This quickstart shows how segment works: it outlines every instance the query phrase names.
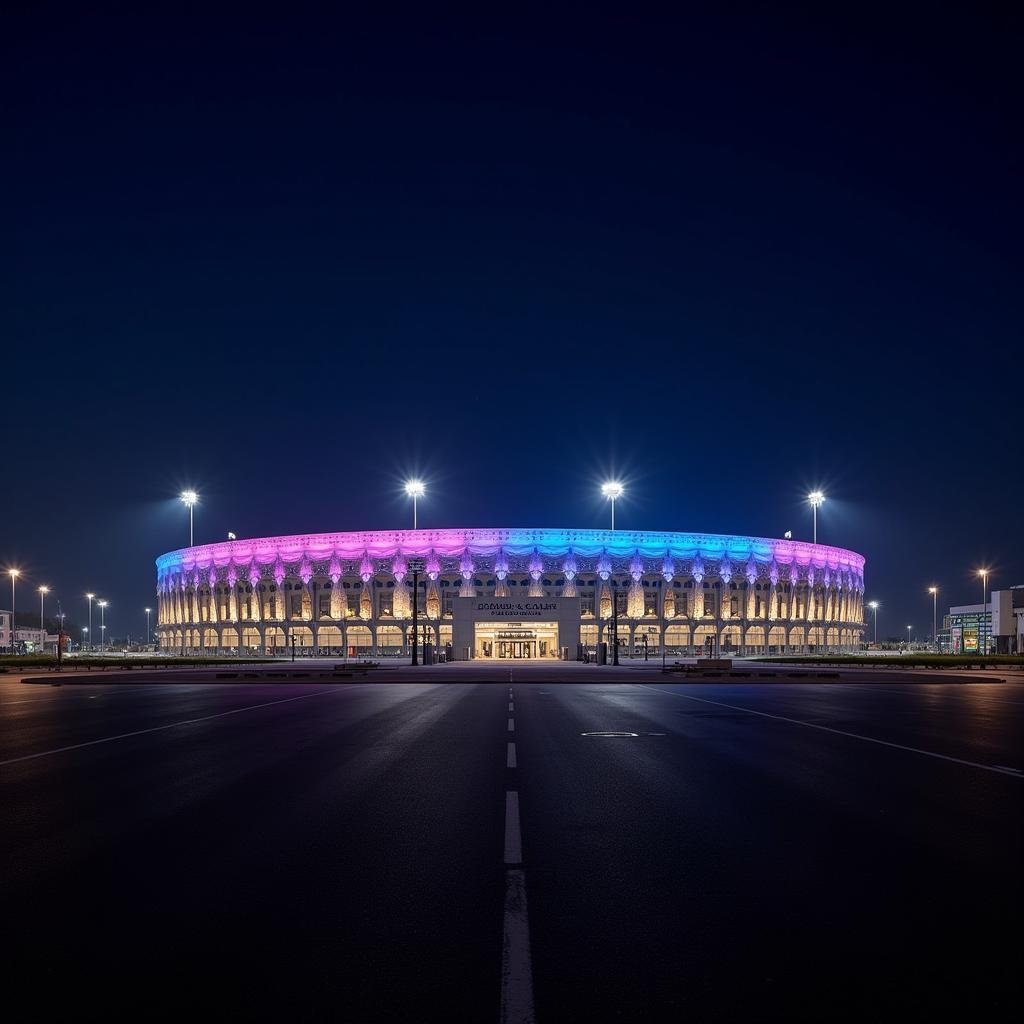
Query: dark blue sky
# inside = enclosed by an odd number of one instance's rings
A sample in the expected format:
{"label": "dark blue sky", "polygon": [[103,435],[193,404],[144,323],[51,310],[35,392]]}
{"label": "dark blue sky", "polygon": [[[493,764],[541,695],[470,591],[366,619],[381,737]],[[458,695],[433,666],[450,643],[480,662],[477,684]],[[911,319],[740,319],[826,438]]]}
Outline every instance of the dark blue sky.
{"label": "dark blue sky", "polygon": [[617,509],[620,527],[810,536],[807,489],[826,489],[818,538],[865,554],[869,596],[883,601],[880,634],[931,623],[927,585],[938,582],[946,604],[981,599],[971,568],[990,563],[997,584],[1024,583],[1021,355],[1020,27],[978,6],[954,19],[782,14],[602,15],[584,6],[498,18],[396,15],[376,22],[290,10],[286,20],[127,10],[98,16],[28,5],[3,26],[4,126],[1,433],[8,455],[0,514],[0,562],[25,569],[24,598],[43,581],[77,614],[86,588],[109,596],[114,634],[138,629],[154,589],[153,557],[188,540],[185,511],[172,499],[185,484],[202,492],[196,538],[397,526],[409,519],[398,483],[413,470],[429,481],[422,525],[601,526],[607,518],[596,486],[614,471],[631,487]]}

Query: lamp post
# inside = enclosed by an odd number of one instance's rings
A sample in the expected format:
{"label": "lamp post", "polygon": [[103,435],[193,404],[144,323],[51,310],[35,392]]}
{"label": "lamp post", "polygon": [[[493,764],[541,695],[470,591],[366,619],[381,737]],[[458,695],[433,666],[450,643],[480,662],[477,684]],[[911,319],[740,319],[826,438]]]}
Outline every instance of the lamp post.
{"label": "lamp post", "polygon": [[146,615],[147,621],[146,646],[148,646],[151,641],[152,636],[151,629],[151,608],[147,607],[144,610]]}
{"label": "lamp post", "polygon": [[88,600],[88,623],[89,621],[88,632],[87,630],[90,640],[92,636],[92,604],[95,597],[95,593],[87,593],[86,596]]}
{"label": "lamp post", "polygon": [[938,588],[935,586],[930,586],[927,591],[933,596],[933,642],[938,653],[939,647],[937,635],[937,598]]}
{"label": "lamp post", "polygon": [[40,646],[42,649],[45,645],[44,610],[45,595],[50,591],[47,586],[43,585],[38,588],[40,596]]}
{"label": "lamp post", "polygon": [[988,624],[987,618],[988,612],[987,582],[989,573],[989,569],[980,569],[978,572],[982,579],[983,587],[983,610],[979,632],[979,641],[984,635],[984,642],[979,642],[979,649],[981,655],[987,654]]}
{"label": "lamp post", "polygon": [[424,560],[420,558],[408,559],[408,568],[412,575],[413,580],[412,609],[412,623],[413,637],[411,657],[411,665],[415,666],[419,665],[418,642],[418,573],[424,569]]}
{"label": "lamp post", "polygon": [[907,625],[908,637],[908,651],[911,643],[911,635],[912,625]]}
{"label": "lamp post", "polygon": [[817,544],[816,535],[816,522],[817,510],[822,505],[825,500],[824,494],[820,491],[813,491],[808,496],[808,500],[812,508],[813,522],[813,543]]}
{"label": "lamp post", "polygon": [[98,601],[98,605],[101,611],[101,638],[100,645],[101,653],[105,652],[105,609],[109,603],[104,600]]}
{"label": "lamp post", "polygon": [[614,667],[619,665],[619,652],[617,628],[617,601],[616,582],[612,574],[611,581],[612,611],[612,630],[613,662]]}
{"label": "lamp post", "polygon": [[871,608],[874,614],[874,637],[873,642],[877,647],[877,614],[879,606],[879,601],[872,601],[868,603],[868,607]]}
{"label": "lamp post", "polygon": [[610,481],[603,484],[601,490],[603,495],[610,501],[611,507],[611,530],[615,531],[615,502],[624,492],[624,487],[619,481]]}
{"label": "lamp post", "polygon": [[88,633],[89,632],[88,627],[82,627],[82,647],[84,650]]}
{"label": "lamp post", "polygon": [[417,506],[417,499],[425,493],[425,486],[422,481],[416,479],[405,482],[405,491],[408,496],[412,498],[413,504],[413,530],[418,529]]}
{"label": "lamp post", "polygon": [[10,648],[12,655],[16,653],[15,642],[15,615],[16,593],[16,580],[21,573],[18,569],[13,568],[8,570],[11,580],[11,587],[12,597],[11,601]]}
{"label": "lamp post", "polygon": [[191,490],[186,490],[180,494],[180,499],[186,506],[189,510],[189,518],[190,536],[189,547],[193,546],[194,542],[193,533],[193,510],[199,499],[197,493]]}

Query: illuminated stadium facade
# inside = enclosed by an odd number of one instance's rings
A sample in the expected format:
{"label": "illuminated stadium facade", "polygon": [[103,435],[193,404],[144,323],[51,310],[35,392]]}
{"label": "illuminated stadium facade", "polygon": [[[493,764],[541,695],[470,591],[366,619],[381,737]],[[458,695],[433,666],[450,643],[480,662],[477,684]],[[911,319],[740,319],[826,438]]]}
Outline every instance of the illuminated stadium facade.
{"label": "illuminated stadium facade", "polygon": [[716,648],[723,655],[857,649],[863,630],[864,557],[848,550],[790,540],[688,533],[541,529],[449,529],[339,533],[238,540],[177,550],[157,558],[158,630],[163,649],[195,653],[272,652],[295,646],[298,653],[381,657],[403,655],[412,644],[412,563],[422,562],[416,591],[419,641],[436,645],[455,659],[576,658],[579,647],[610,641],[615,601],[618,636],[624,654],[688,656]]}

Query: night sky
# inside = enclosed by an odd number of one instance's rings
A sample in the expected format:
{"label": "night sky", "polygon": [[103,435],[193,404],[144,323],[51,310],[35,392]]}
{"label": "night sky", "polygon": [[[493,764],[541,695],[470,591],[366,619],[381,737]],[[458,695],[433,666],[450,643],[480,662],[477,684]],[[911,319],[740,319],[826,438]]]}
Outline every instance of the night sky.
{"label": "night sky", "polygon": [[825,489],[818,538],[866,555],[867,598],[882,601],[879,636],[931,633],[930,583],[943,587],[939,606],[981,600],[975,567],[991,565],[996,587],[1024,582],[1022,446],[1020,27],[979,6],[894,16],[692,13],[665,21],[623,5],[615,16],[582,5],[536,14],[508,6],[499,18],[395,13],[377,22],[286,7],[287,18],[213,17],[201,6],[95,15],[27,3],[1,27],[4,105],[0,432],[6,457],[0,516],[0,566],[20,566],[19,607],[38,608],[37,585],[47,583],[76,622],[84,621],[84,590],[109,598],[111,634],[140,633],[155,593],[154,557],[188,542],[181,488],[197,488],[196,539],[411,526],[401,479],[416,474],[428,482],[420,526],[603,527],[609,515],[598,484],[619,475],[629,490],[617,506],[618,527],[811,537],[807,490]]}

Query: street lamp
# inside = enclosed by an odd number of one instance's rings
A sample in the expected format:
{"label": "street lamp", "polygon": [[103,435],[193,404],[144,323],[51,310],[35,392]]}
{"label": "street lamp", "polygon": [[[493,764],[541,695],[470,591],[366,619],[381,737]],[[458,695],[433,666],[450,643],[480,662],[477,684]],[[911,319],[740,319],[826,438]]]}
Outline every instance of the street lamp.
{"label": "street lamp", "polygon": [[44,606],[45,596],[49,591],[49,587],[42,585],[38,588],[40,596],[40,630],[41,634],[40,641],[40,646],[42,649],[45,645],[44,612]]}
{"label": "street lamp", "polygon": [[189,509],[190,537],[190,547],[193,546],[193,510],[199,499],[197,493],[191,490],[181,492],[180,499]]}
{"label": "street lamp", "polygon": [[11,621],[10,638],[11,642],[10,647],[12,656],[15,652],[15,609],[16,597],[15,586],[16,580],[20,574],[20,570],[13,568],[8,570],[11,580],[12,599],[11,604]]}
{"label": "street lamp", "polygon": [[816,543],[816,518],[818,508],[822,505],[825,500],[824,494],[817,490],[810,493],[807,499],[811,505],[813,517],[813,543]]}
{"label": "street lamp", "polygon": [[147,626],[146,645],[150,644],[152,636],[150,623],[151,621],[151,608],[147,607],[144,609],[147,619]]}
{"label": "street lamp", "polygon": [[615,502],[624,492],[624,487],[619,481],[609,481],[602,485],[601,492],[611,502],[611,530],[615,531]]}
{"label": "street lamp", "polygon": [[405,483],[405,492],[413,501],[413,515],[414,521],[413,530],[418,529],[417,508],[417,499],[425,494],[425,484],[416,478]]}
{"label": "street lamp", "polygon": [[[980,569],[977,574],[981,576],[983,584],[983,611],[981,625],[985,630],[985,643],[979,643],[979,650],[982,655],[987,654],[988,624],[987,618],[988,612],[987,582],[989,574],[989,569]],[[981,634],[981,628],[979,628],[979,634]]]}
{"label": "street lamp", "polygon": [[87,627],[82,627],[82,648],[84,649],[86,642],[87,635],[89,631]]}
{"label": "street lamp", "polygon": [[877,647],[877,614],[879,606],[879,601],[868,601],[868,607],[874,612],[874,637],[873,642]]}
{"label": "street lamp", "polygon": [[86,596],[88,600],[88,620],[89,622],[88,633],[91,638],[92,634],[92,604],[95,597],[95,593],[87,593]]}
{"label": "street lamp", "polygon": [[907,626],[908,634],[908,650],[911,642],[911,631],[913,627],[910,625]]}
{"label": "street lamp", "polygon": [[98,605],[101,611],[101,640],[100,645],[101,653],[103,653],[105,649],[105,609],[109,603],[104,600],[98,601]]}
{"label": "street lamp", "polygon": [[933,596],[933,640],[937,653],[939,650],[939,646],[937,636],[937,600],[938,588],[935,586],[930,586],[927,591]]}

